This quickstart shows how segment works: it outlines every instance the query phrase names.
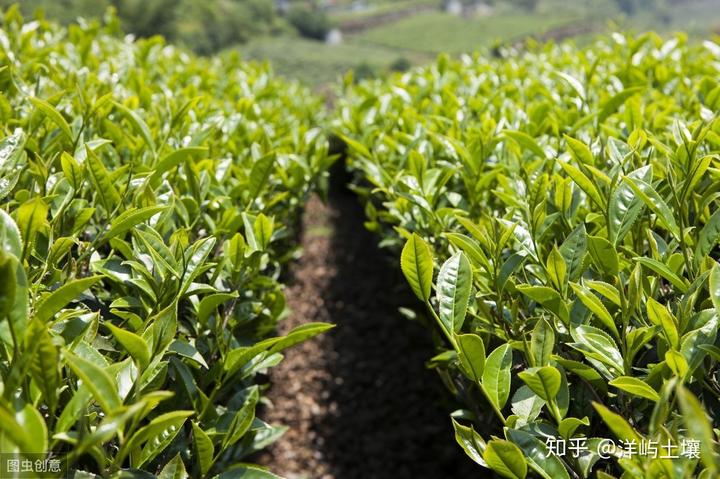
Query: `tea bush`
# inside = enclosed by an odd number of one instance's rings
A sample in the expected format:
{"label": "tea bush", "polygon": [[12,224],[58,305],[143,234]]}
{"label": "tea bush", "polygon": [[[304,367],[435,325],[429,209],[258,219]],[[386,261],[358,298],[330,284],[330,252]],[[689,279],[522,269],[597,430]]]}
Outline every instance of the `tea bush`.
{"label": "tea bush", "polygon": [[315,127],[322,104],[297,85],[278,80],[263,66],[245,64],[234,54],[203,60],[154,38],[133,43],[110,34],[116,27],[91,22],[60,28],[43,20],[24,22],[16,7],[2,15],[0,33],[0,246],[0,451],[4,458],[55,460],[77,477],[212,477],[277,477],[242,461],[280,436],[286,428],[264,422],[254,414],[264,391],[255,376],[282,361],[282,350],[328,329],[327,324],[309,323],[277,338],[272,333],[283,315],[286,306],[279,277],[284,263],[292,256],[298,213],[309,192],[321,189],[331,160],[323,133]]}
{"label": "tea bush", "polygon": [[403,272],[432,322],[439,351],[429,363],[466,407],[452,414],[457,441],[474,461],[504,477],[585,478],[646,478],[719,477],[718,428],[720,424],[720,351],[717,338],[720,301],[720,216],[718,191],[720,184],[720,46],[717,42],[689,43],[682,34],[665,40],[652,33],[633,38],[617,34],[580,49],[570,44],[528,45],[526,51],[504,50],[499,60],[476,56],[452,60],[442,55],[435,64],[384,80],[345,85],[335,127],[350,149],[348,163],[355,174],[355,189],[364,200],[368,227],[400,255]]}

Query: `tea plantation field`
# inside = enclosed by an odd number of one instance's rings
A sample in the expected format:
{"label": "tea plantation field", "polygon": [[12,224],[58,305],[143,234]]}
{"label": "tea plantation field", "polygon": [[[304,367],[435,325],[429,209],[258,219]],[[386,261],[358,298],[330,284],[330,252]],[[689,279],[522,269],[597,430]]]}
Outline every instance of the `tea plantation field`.
{"label": "tea plantation field", "polygon": [[[326,396],[350,384],[368,391],[383,388],[385,360],[398,384],[414,382],[401,374],[421,364],[405,340],[378,322],[413,319],[433,341],[425,362],[448,393],[430,407],[414,395],[393,392],[393,412],[438,410],[450,432],[440,440],[471,457],[476,477],[535,478],[715,478],[720,476],[720,247],[720,42],[651,33],[604,35],[580,48],[571,42],[527,42],[499,47],[494,54],[441,55],[426,65],[375,80],[338,82],[332,106],[297,83],[278,78],[268,65],[242,61],[235,51],[202,58],[155,37],[141,40],[123,36],[114,16],[60,26],[41,18],[25,18],[12,6],[0,18],[0,477],[276,479],[286,464],[257,459],[293,426],[263,420],[288,418],[308,402],[301,384]],[[377,274],[378,254],[371,242],[345,238],[317,222],[309,231],[301,215],[321,198],[331,204],[345,181],[365,214],[345,205],[336,214],[369,230],[403,279],[388,287],[389,274],[376,285],[350,268]],[[349,364],[338,349],[319,383],[316,372],[294,359],[288,384],[278,384],[272,371],[300,344],[317,336],[349,339],[344,330],[362,338],[367,360],[354,348]],[[303,316],[284,329],[295,262],[309,233],[322,236],[325,250],[309,251],[317,281],[332,274],[332,260],[346,268],[345,281],[322,288],[343,305],[326,305],[315,289],[290,301]],[[334,443],[335,451],[375,465],[369,451],[397,442],[398,416],[373,423],[375,441],[364,450]],[[408,478],[408,452],[389,450],[382,477]],[[286,388],[279,411],[267,395],[268,387]],[[385,408],[369,394],[365,412]],[[398,310],[399,289],[413,298]],[[320,477],[317,470],[305,470],[291,477]],[[361,430],[334,436],[350,442]],[[436,459],[420,450],[414,454],[431,463]]]}

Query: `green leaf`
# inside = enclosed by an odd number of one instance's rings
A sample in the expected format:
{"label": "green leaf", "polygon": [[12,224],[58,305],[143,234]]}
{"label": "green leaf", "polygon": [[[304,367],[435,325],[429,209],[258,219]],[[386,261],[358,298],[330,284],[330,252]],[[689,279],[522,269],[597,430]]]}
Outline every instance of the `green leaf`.
{"label": "green leaf", "polygon": [[720,266],[716,262],[712,268],[710,272],[709,281],[709,290],[710,298],[717,314],[720,315]]}
{"label": "green leaf", "polygon": [[609,276],[613,276],[617,274],[619,270],[619,261],[617,252],[612,244],[605,238],[593,236],[588,236],[588,250],[592,259],[594,264],[599,268],[599,270]]}
{"label": "green leaf", "polygon": [[549,363],[555,344],[555,334],[553,329],[546,320],[540,318],[537,322],[531,337],[530,350],[535,366],[543,366]]}
{"label": "green leaf", "polygon": [[596,359],[613,368],[616,372],[621,373],[624,371],[623,364],[623,357],[612,337],[600,329],[585,325],[582,325],[571,329],[571,334],[576,343],[569,343],[569,345],[581,351],[591,355]]}
{"label": "green leaf", "polygon": [[663,305],[651,298],[648,298],[647,303],[647,312],[649,320],[655,325],[661,326],[670,347],[675,349],[679,349],[679,338],[677,321],[670,311]]}
{"label": "green leaf", "polygon": [[583,426],[589,426],[591,421],[585,416],[582,420],[574,417],[570,417],[562,420],[558,426],[558,432],[563,439],[569,440],[574,434],[578,427]]}
{"label": "green leaf", "polygon": [[576,283],[571,283],[571,287],[581,301],[600,321],[600,322],[612,332],[616,338],[620,338],[620,335],[614,320],[612,316],[599,298],[584,286]]}
{"label": "green leaf", "polygon": [[700,231],[694,253],[693,260],[695,266],[699,265],[702,260],[709,254],[720,239],[720,208],[714,212]]}
{"label": "green leaf", "polygon": [[505,440],[493,439],[487,443],[483,457],[488,466],[494,471],[504,477],[511,479],[524,479],[527,475],[527,466],[521,450],[514,444]]}
{"label": "green leaf", "polygon": [[30,404],[18,404],[15,411],[8,410],[4,404],[0,404],[0,433],[0,440],[4,436],[17,447],[20,453],[27,453],[33,451],[47,451],[48,431],[44,420],[41,414]]}
{"label": "green leaf", "polygon": [[160,472],[157,477],[157,479],[187,479],[188,477],[184,464],[181,458],[179,452],[175,457],[166,464]]}
{"label": "green leaf", "polygon": [[594,157],[591,152],[588,146],[583,142],[571,137],[567,135],[563,135],[566,141],[574,159],[577,163],[587,165],[593,165],[595,162]]}
{"label": "green leaf", "polygon": [[163,157],[157,164],[153,172],[148,181],[151,185],[155,185],[162,177],[166,173],[191,158],[202,155],[207,154],[208,150],[206,147],[198,147],[194,146],[177,149]]}
{"label": "green leaf", "polygon": [[25,169],[27,162],[27,156],[24,151],[25,139],[24,133],[18,129],[14,134],[7,137],[0,141],[0,200],[11,194]]}
{"label": "green leaf", "polygon": [[192,426],[195,450],[200,470],[202,476],[206,475],[214,463],[214,455],[215,453],[213,443],[209,437],[200,427],[196,422],[192,422]]}
{"label": "green leaf", "polygon": [[261,251],[265,251],[270,243],[274,227],[273,219],[269,218],[261,212],[255,219],[253,226],[253,231],[255,239],[257,243],[257,248]]}
{"label": "green leaf", "polygon": [[63,353],[67,364],[75,374],[91,392],[97,402],[107,414],[110,414],[121,406],[122,402],[118,393],[116,383],[104,369],[90,361],[65,350]]}
{"label": "green leaf", "polygon": [[584,224],[581,224],[568,236],[561,246],[559,250],[567,266],[568,276],[570,281],[576,281],[581,275],[583,271],[583,262],[587,252],[587,235]]}
{"label": "green leaf", "polygon": [[514,394],[511,400],[511,409],[512,413],[520,418],[523,422],[529,423],[535,420],[539,415],[546,402],[535,393],[526,385],[521,385]]}
{"label": "green leaf", "polygon": [[209,367],[203,356],[200,353],[195,347],[195,346],[186,341],[179,339],[175,339],[168,348],[168,351],[170,351],[192,360],[201,365],[207,369],[209,369]]}
{"label": "green leaf", "polygon": [[563,257],[557,248],[553,247],[546,262],[546,267],[549,279],[558,291],[564,291],[567,279],[567,266]]}
{"label": "green leaf", "polygon": [[22,259],[23,243],[20,231],[12,217],[6,213],[3,209],[0,209],[0,248],[7,253],[12,255],[18,259]]}
{"label": "green leaf", "polygon": [[[0,288],[0,338],[8,345],[19,346],[21,333],[27,330],[29,301],[29,285],[25,270],[17,257],[0,249],[0,278],[2,282]],[[4,322],[5,316],[9,320]]]}
{"label": "green leaf", "polygon": [[517,285],[517,290],[540,304],[547,309],[552,312],[565,323],[568,323],[569,313],[567,307],[559,293],[553,289],[543,286]]}
{"label": "green leaf", "polygon": [[74,141],[73,135],[69,125],[65,119],[57,110],[57,109],[47,102],[41,99],[29,97],[30,102],[57,126],[69,141]]}
{"label": "green leaf", "polygon": [[549,450],[544,441],[541,441],[531,434],[526,432],[514,429],[508,429],[506,433],[508,439],[518,446],[521,450],[529,466],[544,479],[571,479],[567,471],[558,457],[552,454]]}
{"label": "green leaf", "polygon": [[276,156],[275,154],[270,154],[254,162],[249,176],[248,197],[248,204],[251,204],[258,197],[265,186],[275,166]]}
{"label": "green leaf", "polygon": [[689,370],[689,366],[686,359],[680,352],[673,350],[668,350],[665,354],[665,361],[667,365],[671,370],[674,374],[680,378],[685,378]]}
{"label": "green leaf", "polygon": [[216,310],[219,306],[228,301],[230,301],[238,297],[238,292],[233,292],[231,293],[217,293],[205,296],[200,302],[197,315],[198,321],[202,324],[207,324],[208,319]]}
{"label": "green leaf", "polygon": [[431,251],[429,247],[418,234],[413,233],[403,248],[401,256],[401,268],[404,275],[416,296],[422,301],[426,302],[430,299],[433,274],[433,259]]}
{"label": "green leaf", "polygon": [[480,266],[487,271],[492,271],[492,268],[487,257],[477,242],[472,238],[466,235],[458,233],[446,233],[445,235],[452,245],[463,251],[467,255],[469,260],[476,265]]}
{"label": "green leaf", "polygon": [[682,293],[686,293],[688,289],[687,281],[681,278],[676,274],[666,265],[654,259],[643,257],[635,257],[634,260],[666,279]]}
{"label": "green leaf", "polygon": [[439,317],[448,334],[453,331],[459,332],[465,319],[472,286],[472,267],[463,252],[457,252],[443,264],[438,275],[436,292],[439,309]]}
{"label": "green leaf", "polygon": [[159,213],[167,209],[167,206],[151,206],[138,209],[131,208],[116,216],[110,223],[110,227],[105,234],[103,239],[107,241],[117,236],[123,235],[128,231]]}
{"label": "green leaf", "polygon": [[21,205],[16,212],[17,225],[21,233],[21,237],[24,238],[23,249],[23,257],[29,254],[33,245],[35,244],[35,238],[38,232],[44,227],[49,208],[45,202],[39,197],[34,197]]}
{"label": "green leaf", "polygon": [[152,460],[166,448],[174,439],[181,430],[188,417],[194,415],[194,411],[175,410],[156,417],[147,425],[137,430],[121,450],[119,454],[121,458],[127,455],[122,453],[124,449],[130,453],[131,463],[133,467],[140,468]]}
{"label": "green leaf", "polygon": [[455,335],[455,342],[457,349],[458,356],[463,373],[471,380],[477,383],[481,381],[485,363],[485,350],[483,340],[478,335],[472,334]]}
{"label": "green leaf", "polygon": [[151,130],[142,118],[135,112],[117,102],[113,102],[114,107],[123,114],[135,131],[135,133],[142,137],[143,140],[153,153],[155,153],[156,149]]}
{"label": "green leaf", "polygon": [[269,353],[273,354],[284,350],[327,331],[335,327],[335,325],[329,323],[313,322],[303,324],[292,329],[286,336],[278,338],[272,338],[276,340],[269,349]]}
{"label": "green leaf", "polygon": [[250,390],[248,396],[240,409],[236,411],[231,422],[222,444],[222,450],[226,449],[238,442],[249,430],[255,417],[255,410],[260,397],[257,386],[253,386]]}
{"label": "green leaf", "polygon": [[511,375],[510,370],[512,366],[512,350],[509,344],[503,344],[494,350],[487,358],[482,376],[482,386],[489,399],[499,411],[503,408],[508,399],[510,391]]}
{"label": "green leaf", "polygon": [[473,427],[467,427],[460,424],[454,419],[452,419],[456,442],[462,447],[465,452],[473,461],[482,466],[488,467],[483,457],[486,445],[485,442],[479,434],[475,431]]}
{"label": "green leaf", "polygon": [[642,439],[642,438],[622,416],[613,412],[603,405],[595,402],[592,402],[593,406],[605,423],[615,435],[617,439],[625,441],[636,441],[639,445]]}
{"label": "green leaf", "polygon": [[707,469],[716,476],[718,472],[718,464],[720,464],[720,456],[717,452],[715,437],[712,424],[707,415],[706,409],[700,402],[697,397],[690,392],[687,388],[681,384],[678,385],[677,396],[682,416],[683,421],[687,429],[689,438],[700,442],[700,458]]}
{"label": "green leaf", "polygon": [[512,139],[520,146],[524,149],[529,150],[535,155],[541,158],[545,159],[547,156],[543,149],[539,145],[534,138],[523,132],[519,131],[507,130],[503,130],[502,133],[503,135]]}
{"label": "green leaf", "polygon": [[561,380],[560,372],[554,366],[545,366],[541,367],[530,368],[522,372],[518,373],[518,377],[526,383],[529,388],[545,401],[550,401],[554,400],[560,390]]}
{"label": "green leaf", "polygon": [[603,123],[607,118],[618,110],[629,98],[642,91],[643,91],[643,87],[630,87],[618,93],[604,103],[598,115],[598,123]]}
{"label": "green leaf", "polygon": [[282,478],[272,473],[257,466],[247,465],[238,465],[230,468],[220,474],[213,477],[212,479],[282,479]]}
{"label": "green leaf", "polygon": [[[607,225],[608,231],[608,238],[614,245],[618,245],[630,230],[639,215],[642,211],[644,204],[637,196],[627,181],[622,181],[611,193],[608,208],[608,213],[609,221]],[[626,176],[626,178],[637,179],[643,179],[649,181],[652,179],[652,168],[648,165],[633,171]]]}
{"label": "green leaf", "polygon": [[88,289],[104,277],[99,275],[70,281],[43,298],[35,308],[35,318],[42,322],[46,322],[52,319],[56,313],[80,295],[84,291]]}
{"label": "green leaf", "polygon": [[60,361],[59,351],[53,342],[51,335],[46,328],[43,326],[31,331],[32,339],[36,344],[36,348],[31,365],[31,371],[34,379],[43,394],[45,401],[49,406],[52,412],[57,404],[57,390],[60,385],[61,380],[58,368]]}
{"label": "green leaf", "polygon": [[83,181],[83,169],[79,163],[70,155],[66,152],[63,152],[61,156],[61,167],[64,175],[74,190],[78,190],[81,188]]}
{"label": "green leaf", "polygon": [[640,179],[633,179],[630,177],[625,177],[623,181],[628,183],[635,193],[646,205],[650,209],[656,214],[666,228],[676,239],[680,239],[681,233],[671,210],[653,187],[649,184]]}
{"label": "green leaf", "polygon": [[102,162],[95,152],[90,147],[86,145],[87,160],[85,169],[92,184],[96,194],[107,214],[111,213],[114,209],[116,205],[120,203],[121,198],[107,170]]}
{"label": "green leaf", "polygon": [[604,209],[605,207],[605,201],[593,182],[579,169],[570,163],[561,162],[559,164],[566,174],[572,179],[574,183],[578,185],[585,193],[599,208]]}
{"label": "green leaf", "polygon": [[133,358],[141,371],[145,369],[149,365],[151,357],[150,348],[143,338],[129,331],[117,327],[108,322],[103,323],[111,332],[116,339],[122,346]]}
{"label": "green leaf", "polygon": [[645,382],[636,378],[628,376],[621,376],[614,379],[609,382],[610,385],[636,396],[645,398],[657,402],[660,398],[659,394],[649,385]]}

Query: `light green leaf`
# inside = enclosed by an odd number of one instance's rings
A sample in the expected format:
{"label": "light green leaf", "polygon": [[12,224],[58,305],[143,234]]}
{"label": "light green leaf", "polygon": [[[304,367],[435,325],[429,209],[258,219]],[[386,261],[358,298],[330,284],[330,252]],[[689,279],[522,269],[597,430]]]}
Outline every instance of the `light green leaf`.
{"label": "light green leaf", "polygon": [[204,477],[212,466],[214,462],[214,445],[209,437],[195,421],[192,425],[194,445],[201,473]]}
{"label": "light green leaf", "polygon": [[42,322],[46,322],[52,319],[55,314],[84,291],[88,289],[104,277],[99,275],[80,279],[69,281],[59,288],[43,298],[35,308],[35,318]]}
{"label": "light green leaf", "polygon": [[483,457],[488,466],[494,471],[504,477],[511,479],[524,479],[527,475],[527,466],[521,450],[514,444],[505,440],[493,439],[487,443]]}
{"label": "light green leaf", "polygon": [[595,402],[592,402],[593,406],[605,423],[615,435],[617,439],[625,441],[635,441],[639,444],[642,439],[640,435],[633,428],[622,416],[612,411],[603,405]]}
{"label": "light green leaf", "polygon": [[90,147],[86,145],[87,160],[85,164],[86,166],[85,170],[93,186],[93,189],[101,203],[107,214],[111,213],[115,207],[122,200],[107,170],[99,157]]}
{"label": "light green leaf", "polygon": [[565,172],[585,193],[599,208],[604,209],[605,207],[605,201],[593,182],[579,169],[573,165],[565,162],[559,162],[560,165]]}
{"label": "light green leaf", "polygon": [[635,257],[634,260],[666,279],[682,293],[687,292],[688,288],[687,281],[677,275],[666,265],[652,258],[640,257]]}
{"label": "light green leaf", "polygon": [[510,370],[512,366],[512,350],[509,344],[503,344],[494,350],[487,358],[482,376],[482,386],[490,401],[492,401],[498,410],[503,408],[508,399],[510,391],[511,375]]}
{"label": "light green leaf", "polygon": [[160,472],[157,477],[157,479],[187,479],[188,476],[183,462],[181,458],[179,452],[175,457],[166,464]]}
{"label": "light green leaf", "polygon": [[614,113],[624,104],[626,100],[638,93],[643,91],[643,87],[630,87],[616,94],[604,103],[598,115],[598,123],[603,123],[605,119]]}
{"label": "light green leaf", "polygon": [[555,334],[553,328],[549,325],[547,321],[541,318],[537,322],[531,337],[530,350],[535,366],[543,366],[548,364],[554,348],[555,342]]}
{"label": "light green leaf", "polygon": [[545,401],[550,401],[554,400],[560,390],[561,380],[560,372],[554,366],[545,366],[541,367],[530,368],[522,372],[518,373],[518,377],[526,383],[529,388]]}
{"label": "light green leaf", "polygon": [[659,303],[652,298],[648,298],[647,303],[647,312],[649,320],[655,325],[661,326],[670,347],[677,349],[679,348],[679,338],[677,320],[668,309],[667,307]]}
{"label": "light green leaf", "polygon": [[49,209],[48,205],[39,197],[34,197],[21,205],[16,212],[17,225],[24,240],[23,247],[23,255],[26,256],[31,252],[31,248],[35,243],[35,238],[38,232],[44,227]]}
{"label": "light green leaf", "polygon": [[614,379],[609,382],[610,385],[636,396],[645,398],[657,402],[660,398],[659,394],[649,385],[645,382],[636,378],[628,376],[621,376]]}
{"label": "light green leaf", "polygon": [[456,442],[462,447],[465,452],[473,461],[482,466],[487,467],[488,466],[483,458],[483,454],[486,446],[485,442],[479,434],[475,431],[473,427],[467,427],[460,424],[454,419],[452,419]]}
{"label": "light green leaf", "polygon": [[672,211],[652,186],[651,184],[647,183],[640,179],[634,179],[630,177],[625,177],[623,182],[627,182],[637,196],[644,202],[646,206],[654,212],[668,231],[678,240],[681,234],[680,229],[676,222]]}
{"label": "light green leaf", "polygon": [[557,248],[558,247],[553,247],[553,248],[548,256],[546,263],[546,267],[549,279],[558,291],[564,291],[567,278],[567,266],[563,257]]}
{"label": "light green leaf", "polygon": [[73,135],[69,125],[63,116],[58,112],[56,108],[44,100],[37,98],[29,98],[30,102],[57,126],[69,141],[74,141]]}
{"label": "light green leaf", "polygon": [[681,384],[678,385],[677,396],[683,420],[688,431],[688,437],[700,442],[700,456],[703,463],[708,470],[716,476],[718,471],[718,464],[720,464],[720,456],[717,452],[717,448],[712,424],[707,415],[706,408],[701,403],[696,396],[691,393],[687,388]]}
{"label": "light green leaf", "polygon": [[156,149],[151,130],[142,118],[135,112],[121,104],[113,101],[113,105],[124,115],[135,131],[135,133],[141,136],[143,140],[153,153],[155,153]]}
{"label": "light green leaf", "polygon": [[600,322],[612,332],[617,339],[620,335],[614,320],[612,316],[599,298],[584,286],[576,283],[571,283],[571,287],[581,301],[600,321]]}
{"label": "light green leaf", "polygon": [[609,276],[613,276],[617,274],[619,270],[619,261],[617,252],[613,244],[606,239],[601,237],[592,236],[588,236],[588,250],[592,258],[593,262],[600,270],[602,272]]}
{"label": "light green leaf", "polygon": [[433,273],[433,259],[431,251],[429,247],[419,235],[414,233],[406,243],[402,251],[401,258],[401,268],[404,275],[416,296],[422,301],[426,302],[430,299]]}
{"label": "light green leaf", "polygon": [[63,353],[67,364],[75,374],[91,392],[94,398],[106,413],[110,414],[121,406],[122,402],[118,393],[116,383],[104,369],[92,362],[88,360],[75,355],[66,350]]}
{"label": "light green leaf", "polygon": [[539,440],[533,435],[526,432],[514,429],[508,429],[506,433],[508,439],[518,446],[521,450],[529,466],[544,479],[571,479],[567,471],[558,457],[550,452],[544,441]]}
{"label": "light green leaf", "polygon": [[123,235],[128,231],[159,213],[167,209],[167,206],[150,206],[138,209],[132,208],[125,211],[114,218],[110,223],[110,227],[105,234],[103,239],[107,241],[117,236]]}
{"label": "light green leaf", "polygon": [[485,363],[485,350],[483,340],[478,335],[472,334],[455,335],[455,342],[460,363],[463,372],[468,378],[477,383],[481,381]]}
{"label": "light green leaf", "polygon": [[443,264],[438,275],[436,292],[439,309],[439,317],[448,334],[453,331],[459,332],[465,319],[472,286],[472,268],[464,253],[458,252]]}
{"label": "light green leaf", "polygon": [[137,364],[140,370],[144,370],[149,364],[151,358],[151,354],[149,346],[143,338],[129,331],[117,327],[108,322],[103,323],[111,332],[116,339],[122,346],[130,354]]}

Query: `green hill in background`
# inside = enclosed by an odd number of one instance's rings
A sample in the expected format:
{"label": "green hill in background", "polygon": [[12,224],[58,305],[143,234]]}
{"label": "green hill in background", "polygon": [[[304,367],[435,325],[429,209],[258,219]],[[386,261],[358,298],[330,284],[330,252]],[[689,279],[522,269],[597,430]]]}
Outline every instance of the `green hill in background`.
{"label": "green hill in background", "polygon": [[[41,7],[47,17],[66,23],[81,17],[100,17],[111,7],[116,9],[125,31],[139,36],[162,35],[201,54],[209,54],[226,48],[239,48],[246,58],[269,61],[280,74],[315,85],[331,82],[351,68],[361,78],[426,62],[441,53],[457,54],[476,51],[487,51],[501,45],[520,43],[531,37],[544,41],[572,37],[581,43],[598,34],[612,30],[641,31],[651,29],[663,32],[681,30],[696,36],[707,36],[720,30],[718,0],[336,0],[24,0],[20,5],[27,15]],[[12,0],[0,0],[0,7],[12,4]]]}

